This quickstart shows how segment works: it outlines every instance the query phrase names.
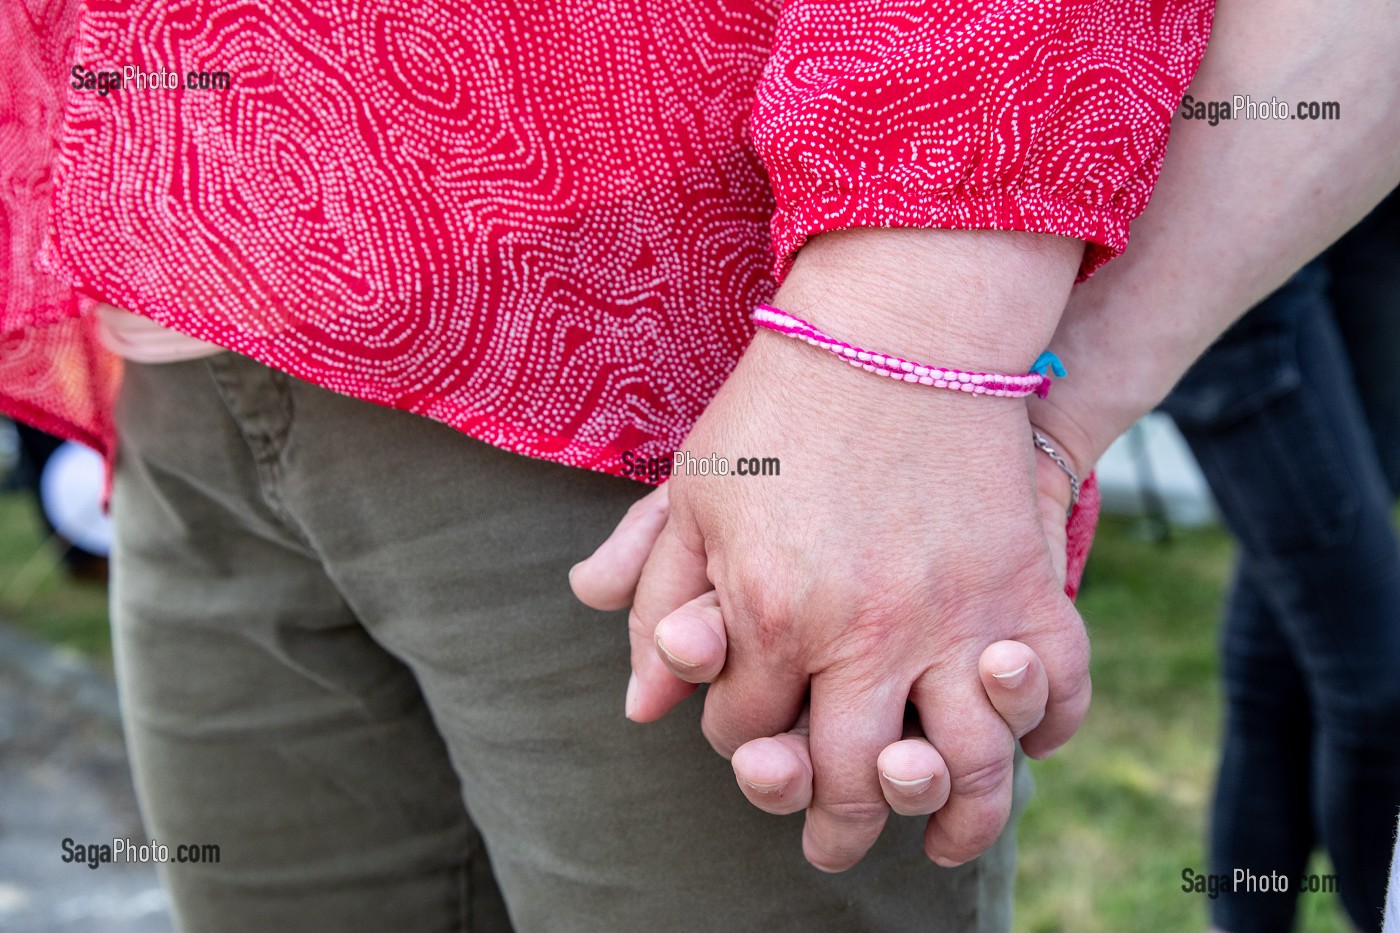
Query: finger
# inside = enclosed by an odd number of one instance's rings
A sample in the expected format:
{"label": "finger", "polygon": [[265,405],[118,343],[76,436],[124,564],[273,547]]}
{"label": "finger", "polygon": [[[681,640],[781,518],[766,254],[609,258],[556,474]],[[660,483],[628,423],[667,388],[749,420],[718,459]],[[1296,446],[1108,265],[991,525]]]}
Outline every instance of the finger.
{"label": "finger", "polygon": [[979,669],[983,686],[992,705],[1018,739],[1034,729],[1043,719],[1048,698],[1048,685],[1044,667],[1035,653],[1028,645],[1014,641],[999,641],[985,649],[979,661]]}
{"label": "finger", "polygon": [[890,813],[878,776],[877,761],[881,751],[901,737],[907,686],[876,678],[869,686],[850,683],[850,674],[823,672],[812,677],[811,697],[810,748],[813,767],[813,798],[804,827],[804,853],[810,863],[822,871],[843,871],[855,865],[877,839]]}
{"label": "finger", "polygon": [[1025,637],[1024,642],[1033,648],[1045,670],[1048,687],[1045,715],[1039,724],[1021,738],[1021,746],[1029,756],[1036,758],[1046,757],[1068,741],[1081,724],[1090,705],[1091,689],[1089,670],[1090,646],[1083,622],[1074,606],[1067,598],[1058,601],[1057,618],[1048,628],[1048,632]]}
{"label": "finger", "polygon": [[712,590],[677,609],[658,622],[655,633],[655,646],[663,663],[677,678],[694,684],[709,682],[718,676],[725,663],[727,647],[726,631],[717,594]]}
{"label": "finger", "polygon": [[[763,621],[734,614],[733,608],[685,623],[697,644],[696,653],[705,653],[704,662],[712,667],[717,659],[720,670],[709,681],[701,723],[702,731],[718,754],[729,759],[741,745],[757,739],[779,735],[793,729],[808,701],[809,675],[799,660],[754,637],[765,626]],[[707,630],[702,633],[695,621],[703,621]],[[664,633],[671,648],[669,623]],[[717,641],[720,657],[715,657]]]}
{"label": "finger", "polygon": [[[714,749],[725,758],[731,757],[739,747],[753,740],[776,735],[792,730],[808,698],[809,677],[794,661],[780,657],[761,655],[752,648],[747,649],[730,642],[721,673],[712,681],[706,695],[701,725],[704,734]],[[721,619],[721,626],[730,621]]]}
{"label": "finger", "polygon": [[575,595],[580,601],[594,609],[609,611],[624,608],[632,604],[636,587],[644,565],[666,523],[669,512],[668,487],[663,484],[633,504],[607,539],[587,558],[575,565],[569,572],[569,581]]}
{"label": "finger", "polygon": [[1010,815],[1015,742],[1009,729],[989,702],[980,684],[972,678],[970,664],[964,675],[954,671],[926,674],[915,684],[911,697],[918,710],[930,742],[939,750],[947,763],[951,784],[948,800],[930,819],[925,835],[925,851],[932,860],[948,868],[973,859],[992,845],[1000,835]]}
{"label": "finger", "polygon": [[629,616],[632,674],[628,687],[625,708],[626,716],[636,722],[651,722],[661,717],[694,690],[694,685],[678,678],[667,669],[656,649],[655,630],[661,619],[710,590],[704,555],[687,547],[669,524],[659,536],[647,560],[637,587],[636,598]]}
{"label": "finger", "polygon": [[732,763],[739,786],[749,801],[758,808],[776,815],[791,814],[807,808],[812,796],[812,770],[804,715],[793,731],[776,736],[757,739],[742,746],[734,754]]}
{"label": "finger", "polygon": [[931,814],[944,805],[949,795],[951,782],[946,765],[941,755],[926,739],[910,737],[886,747],[880,754],[877,762],[883,794],[891,809],[902,815],[911,816]]}

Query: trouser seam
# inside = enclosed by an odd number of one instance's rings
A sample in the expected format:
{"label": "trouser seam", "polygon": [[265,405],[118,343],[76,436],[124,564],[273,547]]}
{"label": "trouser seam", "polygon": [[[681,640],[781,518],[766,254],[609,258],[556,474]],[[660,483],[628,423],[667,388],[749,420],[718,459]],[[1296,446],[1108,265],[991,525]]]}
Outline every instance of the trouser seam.
{"label": "trouser seam", "polygon": [[[253,461],[260,497],[283,529],[309,550],[312,543],[283,498],[285,474],[282,458],[290,437],[295,409],[288,378],[285,374],[230,353],[208,357],[206,365],[221,401],[237,429]],[[255,398],[261,405],[254,415],[275,417],[268,429],[260,430],[251,423],[250,413],[238,404],[239,397],[251,394],[253,389],[240,378],[234,367],[249,364],[256,366],[255,376],[266,379],[272,396]]]}

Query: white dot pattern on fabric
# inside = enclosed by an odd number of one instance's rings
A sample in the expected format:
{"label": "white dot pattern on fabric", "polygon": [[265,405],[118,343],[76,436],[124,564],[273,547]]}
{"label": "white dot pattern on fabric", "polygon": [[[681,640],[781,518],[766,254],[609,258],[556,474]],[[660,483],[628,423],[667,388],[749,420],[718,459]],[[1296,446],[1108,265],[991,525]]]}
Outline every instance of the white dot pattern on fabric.
{"label": "white dot pattern on fabric", "polygon": [[[1047,231],[1095,240],[1101,259],[1120,247],[1154,180],[1171,110],[1197,64],[1209,24],[1209,1],[786,2],[722,0],[540,4],[342,0],[296,5],[250,0],[119,0],[87,7],[72,47],[62,33],[72,0],[26,0],[44,15],[0,17],[21,64],[37,59],[89,67],[228,72],[228,91],[68,91],[55,158],[41,132],[0,137],[24,167],[3,206],[12,227],[25,226],[53,194],[52,230],[42,262],[82,291],[335,390],[429,416],[507,450],[616,473],[624,449],[657,456],[677,447],[753,334],[748,311],[773,294],[770,241],[784,258],[809,234],[840,226],[976,226]],[[55,420],[102,438],[112,370],[74,380],[73,357],[94,352],[87,329],[70,322],[87,300],[68,295],[4,308],[0,406],[68,412]],[[51,110],[60,95],[19,64],[3,66]],[[49,384],[22,382],[11,360],[48,358]],[[19,281],[31,271],[13,264],[4,274]],[[57,325],[39,329],[40,305]]]}

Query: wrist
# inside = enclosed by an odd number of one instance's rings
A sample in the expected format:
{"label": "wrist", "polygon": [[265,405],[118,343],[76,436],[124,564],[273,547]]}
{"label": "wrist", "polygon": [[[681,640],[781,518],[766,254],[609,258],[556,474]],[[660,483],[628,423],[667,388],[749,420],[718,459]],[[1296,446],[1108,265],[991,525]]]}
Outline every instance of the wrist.
{"label": "wrist", "polygon": [[1083,480],[1093,469],[1095,464],[1111,440],[1101,446],[1096,433],[1075,417],[1072,409],[1067,410],[1057,404],[1045,404],[1050,400],[1032,399],[1028,401],[1028,417],[1033,429],[1044,435],[1066,461],[1070,468]]}
{"label": "wrist", "polygon": [[1023,373],[1047,346],[1066,302],[1083,247],[1080,242],[1046,235],[1010,232],[864,228],[819,234],[803,248],[773,304],[829,333],[873,351],[960,370]]}
{"label": "wrist", "polygon": [[[1077,287],[1051,344],[1054,351],[1073,363],[1073,378],[1057,383],[1049,398],[1029,400],[1028,409],[1032,424],[1055,439],[1080,476],[1085,478],[1115,439],[1161,400],[1175,382],[1174,364],[1183,354],[1178,344],[1186,338],[1181,329],[1163,324],[1174,319],[1169,309],[1159,309],[1152,296],[1132,290],[1130,281],[1123,287],[1110,287],[1112,266],[1098,277]],[[1149,338],[1123,343],[1124,314],[1132,314],[1139,330],[1151,329]]]}
{"label": "wrist", "polygon": [[790,442],[812,445],[814,433],[835,440],[865,461],[878,461],[894,475],[916,475],[936,465],[939,470],[950,469],[953,461],[999,473],[1008,468],[1008,458],[1029,458],[1029,426],[1024,399],[978,396],[904,383],[865,372],[808,345],[761,328],[734,373],[733,388],[747,397],[755,408],[783,412],[782,432]]}
{"label": "wrist", "polygon": [[1065,336],[1063,329],[1052,344],[1055,351],[1078,363],[1070,379],[1058,381],[1048,397],[1028,399],[1028,413],[1033,426],[1059,441],[1059,448],[1083,479],[1092,471],[1097,461],[1118,437],[1158,404],[1174,383],[1177,374],[1164,372],[1159,359],[1150,359],[1151,353],[1130,360],[1099,347],[1080,345],[1060,339]]}
{"label": "wrist", "polygon": [[760,305],[754,310],[753,319],[758,326],[822,350],[839,360],[871,374],[901,383],[949,390],[967,394],[1006,398],[1024,398],[1032,394],[1042,396],[1048,393],[1052,375],[1065,376],[1065,371],[1053,353],[1043,353],[1029,373],[1003,373],[968,371],[910,360],[852,345],[815,327],[811,323],[770,305]]}

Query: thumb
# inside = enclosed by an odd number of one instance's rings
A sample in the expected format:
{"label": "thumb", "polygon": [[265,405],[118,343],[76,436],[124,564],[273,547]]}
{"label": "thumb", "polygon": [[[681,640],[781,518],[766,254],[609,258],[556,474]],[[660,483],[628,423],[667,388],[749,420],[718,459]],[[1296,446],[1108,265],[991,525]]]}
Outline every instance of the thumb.
{"label": "thumb", "polygon": [[989,646],[983,651],[979,663],[979,671],[984,688],[992,705],[1005,721],[1014,736],[1019,739],[1040,724],[1044,716],[1048,697],[1048,686],[1045,668],[1034,651],[1024,644],[1014,641],[1000,641]]}

